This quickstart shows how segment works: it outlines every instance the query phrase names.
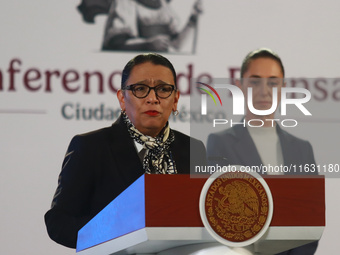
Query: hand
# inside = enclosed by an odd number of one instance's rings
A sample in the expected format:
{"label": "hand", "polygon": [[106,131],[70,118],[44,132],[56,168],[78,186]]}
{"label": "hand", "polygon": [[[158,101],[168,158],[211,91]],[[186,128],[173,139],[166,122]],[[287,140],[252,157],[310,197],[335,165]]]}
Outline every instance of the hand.
{"label": "hand", "polygon": [[203,12],[202,1],[203,0],[197,0],[194,4],[192,12],[192,15],[197,16]]}
{"label": "hand", "polygon": [[168,51],[168,49],[170,45],[170,40],[169,36],[165,35],[156,35],[158,36],[154,36],[148,39],[147,38],[147,42],[149,46],[149,50],[154,51]]}
{"label": "hand", "polygon": [[198,15],[202,13],[203,8],[202,7],[202,1],[200,0],[198,0],[194,3],[193,8],[193,9],[190,16],[188,23],[189,26],[195,26],[197,24],[198,16]]}

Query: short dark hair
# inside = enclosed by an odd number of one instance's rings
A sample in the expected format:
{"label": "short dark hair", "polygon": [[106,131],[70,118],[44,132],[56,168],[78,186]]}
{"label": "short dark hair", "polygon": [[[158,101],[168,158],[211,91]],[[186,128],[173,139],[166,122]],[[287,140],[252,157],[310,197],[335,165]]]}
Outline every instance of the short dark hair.
{"label": "short dark hair", "polygon": [[275,52],[270,49],[266,48],[262,48],[249,52],[243,61],[241,68],[241,78],[243,78],[245,72],[247,71],[252,60],[260,58],[270,58],[276,61],[280,65],[282,72],[284,78],[285,74],[285,73],[283,65],[280,57]]}
{"label": "short dark hair", "polygon": [[136,56],[127,63],[122,72],[121,89],[123,89],[126,84],[126,82],[130,75],[132,68],[138,65],[149,62],[156,65],[161,65],[170,69],[171,73],[172,72],[175,84],[174,84],[177,88],[176,73],[176,72],[172,64],[168,59],[161,55],[156,53],[144,53],[146,54],[141,54]]}

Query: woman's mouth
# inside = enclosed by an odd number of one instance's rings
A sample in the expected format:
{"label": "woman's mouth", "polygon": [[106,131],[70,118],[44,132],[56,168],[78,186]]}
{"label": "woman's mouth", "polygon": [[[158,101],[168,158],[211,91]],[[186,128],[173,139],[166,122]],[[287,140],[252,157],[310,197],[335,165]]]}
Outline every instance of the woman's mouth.
{"label": "woman's mouth", "polygon": [[144,113],[150,116],[156,116],[160,113],[158,111],[150,110],[148,111],[147,111]]}

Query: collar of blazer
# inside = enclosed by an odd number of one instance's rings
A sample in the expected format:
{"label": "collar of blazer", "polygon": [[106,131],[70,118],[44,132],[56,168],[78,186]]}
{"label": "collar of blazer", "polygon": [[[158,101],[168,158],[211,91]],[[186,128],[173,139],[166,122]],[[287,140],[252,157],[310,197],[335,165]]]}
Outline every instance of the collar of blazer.
{"label": "collar of blazer", "polygon": [[[240,124],[233,127],[234,135],[239,139],[235,145],[235,149],[239,156],[241,158],[245,165],[251,166],[254,165],[258,166],[262,164],[261,158],[251,137],[247,128]],[[277,124],[276,129],[280,142],[283,156],[284,164],[289,165],[292,161],[295,156],[290,148],[292,145],[292,136],[286,132]]]}
{"label": "collar of blazer", "polygon": [[133,141],[130,136],[127,130],[126,126],[121,117],[119,117],[113,124],[110,129],[109,139],[110,149],[114,158],[117,164],[117,169],[121,174],[124,179],[128,180],[132,179],[136,179],[144,173],[142,164],[138,156],[138,154]]}
{"label": "collar of blazer", "polygon": [[[132,172],[134,178],[136,179],[144,173],[142,164],[138,156],[138,154],[133,141],[130,137],[123,119],[120,116],[110,128],[110,148],[113,156],[117,162],[119,169],[124,177],[132,177],[130,172]],[[202,165],[201,161],[205,161],[205,152],[204,154],[199,150],[202,148],[199,143],[193,140],[188,136],[181,133],[175,130],[173,130],[175,134],[175,140],[170,146],[171,151],[172,151],[176,166],[179,174],[190,174],[190,146],[191,142],[195,142],[193,146],[204,159],[200,159],[199,163],[194,162],[192,165]],[[201,158],[198,155],[197,158]]]}

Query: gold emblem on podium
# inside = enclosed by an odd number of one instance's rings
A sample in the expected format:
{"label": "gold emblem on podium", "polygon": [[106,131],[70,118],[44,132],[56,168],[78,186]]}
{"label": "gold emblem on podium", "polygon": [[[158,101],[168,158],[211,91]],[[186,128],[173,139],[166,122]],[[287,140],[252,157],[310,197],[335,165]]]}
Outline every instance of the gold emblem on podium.
{"label": "gold emblem on podium", "polygon": [[232,243],[237,243],[246,242],[258,235],[265,225],[269,226],[268,217],[270,210],[269,206],[271,202],[267,195],[267,191],[259,179],[250,174],[245,172],[236,171],[223,173],[211,181],[205,193],[203,210],[205,211],[205,219],[210,229],[220,237]]}

